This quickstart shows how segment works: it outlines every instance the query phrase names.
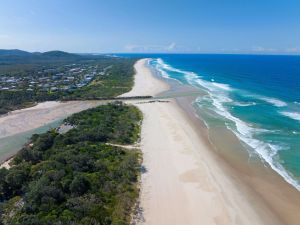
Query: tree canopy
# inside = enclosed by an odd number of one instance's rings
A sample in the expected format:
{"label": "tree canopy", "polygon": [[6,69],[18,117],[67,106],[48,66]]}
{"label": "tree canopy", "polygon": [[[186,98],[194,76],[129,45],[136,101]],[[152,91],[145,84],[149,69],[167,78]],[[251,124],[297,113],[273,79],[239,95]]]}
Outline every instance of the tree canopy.
{"label": "tree canopy", "polygon": [[138,150],[130,149],[108,145],[106,142],[120,144],[133,144],[139,140],[140,128],[142,117],[141,112],[135,107],[116,102],[112,104],[104,105],[75,114],[64,121],[74,127],[66,133],[62,134],[55,130],[51,130],[43,134],[33,135],[30,141],[15,157],[13,161],[14,166],[9,169],[0,169],[0,224],[21,225],[62,224],[97,224],[106,225],[110,224],[119,225],[129,224],[132,209],[138,195],[137,183],[140,170],[140,154]]}

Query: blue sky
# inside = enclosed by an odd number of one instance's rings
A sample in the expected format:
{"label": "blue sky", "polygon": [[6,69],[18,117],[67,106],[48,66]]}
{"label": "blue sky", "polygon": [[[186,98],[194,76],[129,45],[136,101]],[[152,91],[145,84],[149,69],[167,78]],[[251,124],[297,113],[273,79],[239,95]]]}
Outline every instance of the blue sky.
{"label": "blue sky", "polygon": [[300,1],[292,0],[147,0],[0,0],[0,48],[10,49],[17,48],[32,51],[44,51],[58,49],[73,52],[177,52],[211,53],[243,53],[274,54],[278,53],[291,54],[300,54]]}

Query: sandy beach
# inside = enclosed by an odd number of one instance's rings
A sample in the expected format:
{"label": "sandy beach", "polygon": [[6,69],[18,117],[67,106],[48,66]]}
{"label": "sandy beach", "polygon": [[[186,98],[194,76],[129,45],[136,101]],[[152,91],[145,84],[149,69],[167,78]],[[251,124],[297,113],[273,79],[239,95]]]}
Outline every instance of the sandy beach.
{"label": "sandy beach", "polygon": [[[299,192],[272,170],[261,163],[255,164],[247,163],[248,157],[247,152],[228,154],[231,150],[222,152],[218,150],[238,146],[237,139],[225,131],[220,130],[208,139],[208,131],[196,116],[191,105],[192,96],[179,97],[178,93],[172,94],[174,88],[172,84],[156,77],[147,65],[147,59],[141,59],[135,65],[135,85],[131,91],[122,95],[122,97],[148,95],[155,96],[167,91],[168,95],[177,97],[157,101],[145,100],[133,100],[127,102],[135,105],[142,111],[144,116],[140,146],[143,154],[143,172],[141,178],[141,189],[137,219],[133,224],[150,225],[225,225],[230,224],[269,225],[286,224],[295,225],[299,224],[300,198]],[[59,102],[44,102],[33,107],[15,111],[0,117],[0,139],[12,139],[18,135],[37,128],[80,111],[103,104],[103,101],[74,101],[65,103]],[[177,90],[181,93],[193,92],[180,86]],[[210,143],[212,139],[219,144],[218,149]],[[9,169],[9,160],[1,165]]]}
{"label": "sandy beach", "polygon": [[[298,208],[298,199],[293,202],[290,198],[298,194],[292,187],[285,189],[287,185],[276,176],[272,174],[284,190],[290,191],[291,196],[279,197],[283,194],[277,191],[267,194],[271,186],[266,180],[264,184],[262,178],[247,174],[244,170],[238,171],[215,153],[208,141],[200,134],[201,130],[197,128],[195,120],[191,120],[186,112],[179,107],[174,99],[169,102],[157,102],[146,104],[136,104],[144,114],[142,129],[141,149],[143,153],[145,171],[142,175],[141,182],[140,209],[141,215],[137,224],[158,225],[166,225],[233,224],[239,225],[244,224],[273,224],[296,224],[297,216],[293,215]],[[137,61],[135,68],[136,72],[134,89],[122,96],[149,95],[155,95],[169,89],[168,84],[153,76],[150,70],[146,65],[147,59]],[[274,203],[280,205],[283,200],[283,207],[277,207]],[[261,187],[256,189],[252,185]],[[288,207],[284,212],[284,205]],[[288,200],[292,201],[285,204]],[[282,208],[282,212],[278,211]]]}

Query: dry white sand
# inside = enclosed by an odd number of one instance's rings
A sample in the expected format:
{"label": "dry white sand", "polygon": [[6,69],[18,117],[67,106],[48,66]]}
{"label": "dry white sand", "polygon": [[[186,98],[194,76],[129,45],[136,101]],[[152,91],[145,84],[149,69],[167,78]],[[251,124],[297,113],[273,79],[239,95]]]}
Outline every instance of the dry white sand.
{"label": "dry white sand", "polygon": [[37,104],[36,106],[19,110],[13,111],[6,115],[0,117],[0,138],[10,136],[37,128],[54,121],[60,118],[64,118],[72,114],[83,110],[89,108],[94,107],[100,104],[100,101],[72,101],[64,103],[60,102],[52,101]]}
{"label": "dry white sand", "polygon": [[149,95],[153,96],[160,93],[161,92],[169,89],[169,85],[159,80],[154,78],[151,71],[147,66],[148,62],[148,59],[142,59],[137,62],[134,66],[135,70],[134,82],[134,86],[131,91],[121,95],[121,97],[140,96],[145,96]]}
{"label": "dry white sand", "polygon": [[0,165],[0,169],[3,168],[10,169],[11,168],[10,164],[13,159],[14,158],[11,158],[7,160]]}
{"label": "dry white sand", "polygon": [[[141,187],[140,205],[143,211],[142,215],[144,220],[139,222],[140,224],[155,225],[200,225],[223,224],[234,224],[238,225],[247,224],[251,225],[266,224],[278,224],[275,220],[273,221],[271,212],[262,208],[254,207],[248,197],[245,196],[229,175],[224,172],[223,169],[212,155],[209,148],[199,136],[197,131],[174,101],[168,103],[136,104],[144,114],[144,118],[142,128],[142,134],[141,147],[143,154],[143,164],[146,168],[146,172],[142,174]],[[168,85],[164,82],[153,77],[150,70],[145,65],[147,61],[145,59],[137,62],[135,66],[136,72],[134,88],[130,92],[122,96],[153,95],[168,89]]]}
{"label": "dry white sand", "polygon": [[[66,117],[72,114],[104,103],[106,101],[73,101],[65,102],[49,101],[47,102],[40,103],[33,107],[17,110],[11,112],[6,115],[0,116],[0,138],[10,136],[27,131],[40,127],[46,124],[54,121],[60,118]],[[137,84],[132,91],[121,96],[133,96],[137,93],[139,93],[135,95],[147,95],[148,93],[155,94],[159,92],[164,88],[161,87],[167,87],[165,84],[157,80],[152,80],[154,81],[150,83],[145,80],[143,76],[135,76],[135,83]],[[136,70],[140,71],[141,67],[145,66],[142,64],[136,64]],[[147,77],[151,77],[151,74],[149,70],[146,70],[146,73],[149,73]]]}
{"label": "dry white sand", "polygon": [[[142,208],[145,222],[140,223],[150,225],[186,225],[235,224],[239,225],[246,224],[277,224],[273,214],[263,207],[256,207],[256,198],[251,198],[242,191],[242,187],[237,185],[211,153],[211,150],[199,136],[198,132],[175,102],[168,103],[135,104],[140,108],[144,115],[142,130],[141,148],[143,152],[144,164],[146,171],[142,176],[140,203]],[[83,102],[69,102],[65,103],[55,102],[45,102],[33,107],[12,112],[7,115],[0,117],[0,138],[16,134],[37,128],[54,120],[91,107],[102,104],[98,101],[87,101]],[[135,66],[136,72],[134,89],[122,96],[155,95],[168,89],[168,85],[164,82],[153,77],[150,70],[145,66],[146,60],[139,60]]]}

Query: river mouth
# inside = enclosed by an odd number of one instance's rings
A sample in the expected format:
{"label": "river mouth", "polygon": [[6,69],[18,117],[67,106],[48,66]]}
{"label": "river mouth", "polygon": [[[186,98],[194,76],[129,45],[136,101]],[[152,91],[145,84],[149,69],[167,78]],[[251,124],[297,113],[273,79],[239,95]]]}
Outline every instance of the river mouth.
{"label": "river mouth", "polygon": [[40,134],[46,132],[51,129],[57,128],[58,127],[62,124],[63,120],[63,118],[59,118],[49,123],[34,129],[24,132],[20,133],[10,136],[4,137],[0,139],[0,160],[1,164],[3,162],[17,153],[28,141],[33,134]]}

